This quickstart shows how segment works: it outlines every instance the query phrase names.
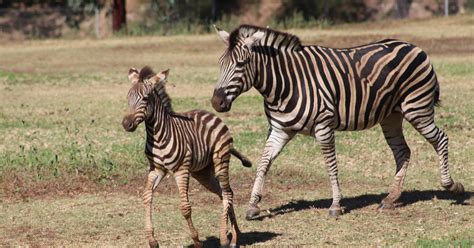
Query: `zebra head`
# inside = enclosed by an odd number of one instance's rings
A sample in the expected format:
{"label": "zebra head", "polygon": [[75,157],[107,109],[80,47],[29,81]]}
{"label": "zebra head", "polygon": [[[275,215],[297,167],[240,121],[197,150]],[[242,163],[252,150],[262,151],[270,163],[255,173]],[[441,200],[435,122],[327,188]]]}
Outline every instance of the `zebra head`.
{"label": "zebra head", "polygon": [[260,42],[261,39],[265,36],[265,32],[260,30],[252,30],[248,32],[241,33],[239,29],[237,29],[230,34],[229,33],[214,26],[215,29],[219,36],[227,46],[226,50],[219,60],[220,66],[220,75],[215,88],[211,102],[214,109],[219,112],[226,112],[230,110],[233,101],[242,93],[250,89],[253,85],[256,75],[255,66],[251,63],[252,53],[253,55],[252,47]]}
{"label": "zebra head", "polygon": [[160,86],[167,78],[169,70],[164,71],[156,74],[149,67],[145,67],[139,72],[136,68],[131,68],[129,71],[128,77],[132,84],[127,96],[128,102],[128,110],[122,121],[123,128],[128,132],[132,132],[136,130],[137,126],[148,117],[149,117],[153,108],[149,107],[152,102],[153,94],[154,89]]}

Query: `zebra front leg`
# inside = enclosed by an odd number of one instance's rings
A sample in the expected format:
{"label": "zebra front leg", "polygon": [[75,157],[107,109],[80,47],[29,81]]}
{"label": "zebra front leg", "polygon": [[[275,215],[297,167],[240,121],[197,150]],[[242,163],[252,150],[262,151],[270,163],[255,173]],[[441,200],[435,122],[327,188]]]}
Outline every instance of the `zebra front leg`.
{"label": "zebra front leg", "polygon": [[323,155],[325,159],[325,163],[328,169],[329,176],[332,189],[332,193],[333,201],[329,209],[329,215],[334,216],[338,216],[342,215],[342,210],[340,206],[340,201],[342,197],[338,180],[338,172],[336,156],[335,145],[335,135],[333,129],[326,125],[317,125],[315,129],[315,138],[320,144]]}
{"label": "zebra front leg", "polygon": [[[186,220],[188,224],[190,231],[190,235],[193,240],[195,248],[202,248],[202,243],[199,239],[198,233],[193,224],[191,216],[192,212],[191,207],[188,196],[189,180],[189,172],[186,168],[173,173],[177,184],[180,197],[180,210],[183,216]],[[181,167],[186,167],[185,165]]]}
{"label": "zebra front leg", "polygon": [[394,203],[401,196],[404,179],[407,171],[411,153],[409,148],[405,140],[403,133],[402,127],[403,117],[401,113],[393,113],[382,121],[381,124],[382,130],[387,143],[390,147],[393,153],[396,164],[395,182],[391,186],[389,190],[389,194],[383,199],[378,209],[392,209],[396,208]]}
{"label": "zebra front leg", "polygon": [[152,221],[152,205],[153,193],[156,188],[166,174],[166,172],[160,169],[155,168],[152,166],[148,175],[146,185],[143,194],[143,202],[145,209],[145,231],[148,241],[150,248],[159,247],[158,241],[154,238],[154,231]]}
{"label": "zebra front leg", "polygon": [[273,161],[278,155],[286,144],[294,137],[295,133],[287,132],[278,129],[274,129],[270,128],[266,144],[257,169],[256,177],[250,199],[248,209],[246,215],[246,219],[250,220],[260,214],[260,209],[258,205],[262,198],[261,194],[263,187],[264,181],[264,177],[268,171]]}

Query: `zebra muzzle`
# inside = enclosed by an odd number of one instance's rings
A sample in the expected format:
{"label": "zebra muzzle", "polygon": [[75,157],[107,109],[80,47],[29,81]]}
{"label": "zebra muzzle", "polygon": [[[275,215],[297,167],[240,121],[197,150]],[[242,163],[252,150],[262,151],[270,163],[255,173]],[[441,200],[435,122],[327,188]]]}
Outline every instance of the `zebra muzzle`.
{"label": "zebra muzzle", "polygon": [[212,98],[211,101],[213,108],[218,112],[226,112],[230,110],[230,105],[227,100],[224,88],[220,88],[215,90]]}
{"label": "zebra muzzle", "polygon": [[132,132],[136,130],[137,125],[134,124],[134,118],[133,120],[132,116],[126,116],[123,118],[122,125],[126,132]]}

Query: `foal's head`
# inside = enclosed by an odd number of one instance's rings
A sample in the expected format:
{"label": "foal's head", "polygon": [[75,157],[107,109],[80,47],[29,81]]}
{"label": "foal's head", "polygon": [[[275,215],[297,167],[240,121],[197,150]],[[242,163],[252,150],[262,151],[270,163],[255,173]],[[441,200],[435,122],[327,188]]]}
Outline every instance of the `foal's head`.
{"label": "foal's head", "polygon": [[163,87],[163,84],[167,78],[169,70],[166,70],[157,74],[155,74],[151,68],[146,66],[139,71],[133,67],[129,71],[128,77],[132,84],[127,96],[128,100],[128,109],[127,113],[124,117],[122,123],[124,129],[129,132],[132,132],[136,130],[137,126],[149,116],[151,112],[150,103],[154,101],[153,92],[158,88]]}

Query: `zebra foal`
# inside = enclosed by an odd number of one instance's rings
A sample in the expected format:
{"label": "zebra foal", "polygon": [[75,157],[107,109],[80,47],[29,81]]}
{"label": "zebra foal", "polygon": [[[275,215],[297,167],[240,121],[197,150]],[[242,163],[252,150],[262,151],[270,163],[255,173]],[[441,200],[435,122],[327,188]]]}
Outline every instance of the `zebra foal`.
{"label": "zebra foal", "polygon": [[220,197],[224,206],[220,229],[220,242],[222,246],[226,246],[230,243],[227,239],[227,222],[230,218],[232,237],[230,246],[236,246],[239,231],[233,208],[233,193],[229,183],[229,163],[231,154],[239,158],[245,167],[251,167],[251,162],[241,154],[233,148],[233,140],[227,127],[222,120],[210,113],[202,110],[195,110],[178,114],[172,110],[171,101],[165,89],[165,83],[169,70],[156,74],[148,66],[139,70],[130,68],[128,77],[133,84],[128,93],[128,112],[123,119],[122,125],[126,131],[133,132],[141,122],[145,122],[146,132],[146,142],[145,153],[149,162],[149,171],[143,195],[143,202],[146,210],[145,219],[145,231],[150,247],[157,247],[158,243],[154,237],[154,231],[152,221],[152,206],[153,192],[167,173],[172,174],[177,182],[181,202],[179,207],[188,224],[195,247],[202,247],[198,234],[193,224],[191,216],[191,207],[188,196],[189,177],[193,177],[206,188]]}
{"label": "zebra foal", "polygon": [[327,168],[332,189],[333,201],[328,213],[336,216],[343,213],[340,204],[341,194],[339,184],[335,145],[335,131],[351,131],[367,129],[380,123],[385,138],[394,155],[396,167],[395,179],[389,190],[388,196],[383,199],[380,208],[387,209],[394,208],[394,202],[400,197],[405,176],[410,158],[410,150],[403,135],[402,122],[405,119],[426,139],[433,145],[439,157],[442,186],[453,193],[462,194],[465,190],[461,183],[453,181],[449,173],[448,158],[448,136],[434,123],[434,109],[439,101],[439,86],[435,73],[426,53],[414,45],[399,40],[385,40],[356,47],[339,49],[310,45],[302,45],[298,37],[266,28],[247,25],[242,25],[231,33],[216,28],[217,33],[227,46],[226,50],[219,60],[220,66],[220,75],[212,99],[213,108],[219,112],[229,111],[234,100],[242,93],[253,87],[264,97],[264,109],[270,126],[267,141],[259,163],[247,213],[247,220],[259,214],[260,210],[257,204],[261,201],[261,194],[265,176],[272,162],[288,142],[298,133],[313,136],[320,144]]}

